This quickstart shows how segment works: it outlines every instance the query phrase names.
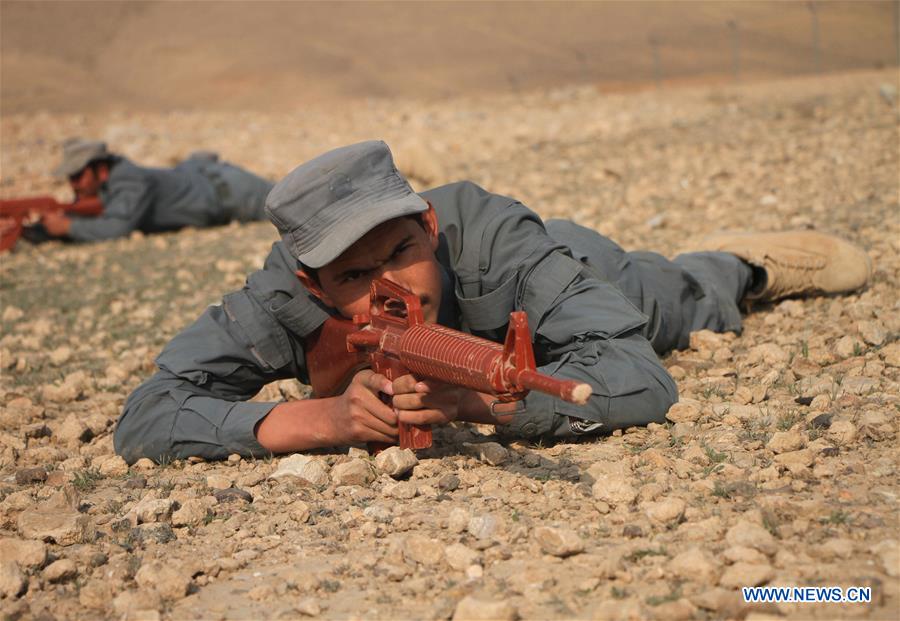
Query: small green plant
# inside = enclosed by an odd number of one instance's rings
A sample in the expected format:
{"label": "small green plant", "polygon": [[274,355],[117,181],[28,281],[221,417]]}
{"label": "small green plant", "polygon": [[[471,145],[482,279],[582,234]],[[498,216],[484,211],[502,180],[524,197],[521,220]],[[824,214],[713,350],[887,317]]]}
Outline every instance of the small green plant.
{"label": "small green plant", "polygon": [[675,601],[681,598],[682,594],[680,586],[675,588],[668,594],[660,596],[650,596],[645,600],[648,605],[655,607],[668,602]]}
{"label": "small green plant", "polygon": [[795,410],[790,410],[790,411],[780,416],[775,426],[781,431],[786,431],[792,428],[800,418]]}
{"label": "small green plant", "polygon": [[93,490],[96,486],[98,481],[102,479],[103,475],[96,468],[90,468],[76,471],[72,482],[74,487],[80,491],[85,492]]}
{"label": "small green plant", "polygon": [[860,343],[855,341],[853,349],[853,354],[854,356],[858,356],[862,355],[863,351],[863,349]]}
{"label": "small green plant", "polygon": [[802,338],[800,342],[801,346],[801,354],[804,358],[808,358],[809,356],[809,348],[807,340],[803,339]]}
{"label": "small green plant", "polygon": [[709,446],[704,444],[703,446],[705,453],[707,457],[711,463],[718,464],[723,462],[730,456],[724,452],[718,452],[713,448]]}
{"label": "small green plant", "polygon": [[628,592],[626,589],[617,587],[618,586],[612,586],[610,592],[611,596],[615,599],[623,599],[628,596]]}
{"label": "small green plant", "polygon": [[851,515],[843,510],[838,509],[833,511],[826,517],[820,518],[819,523],[837,525],[843,525],[851,522]]}
{"label": "small green plant", "polygon": [[635,562],[646,557],[653,556],[668,556],[667,551],[663,546],[657,549],[651,548],[643,548],[635,550],[625,557],[629,562]]}

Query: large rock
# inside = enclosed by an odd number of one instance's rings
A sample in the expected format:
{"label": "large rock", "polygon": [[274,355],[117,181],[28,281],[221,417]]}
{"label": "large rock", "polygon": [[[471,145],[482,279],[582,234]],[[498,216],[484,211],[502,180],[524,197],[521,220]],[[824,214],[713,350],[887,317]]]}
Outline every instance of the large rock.
{"label": "large rock", "polygon": [[833,422],[825,434],[828,439],[840,446],[846,446],[852,444],[855,440],[857,436],[857,430],[854,424],[849,421],[843,420],[839,420]]}
{"label": "large rock", "polygon": [[123,476],[128,473],[128,466],[124,459],[116,454],[102,459],[98,463],[98,471],[104,476],[114,477]]}
{"label": "large rock", "polygon": [[66,546],[84,542],[92,539],[92,528],[90,518],[76,511],[64,509],[60,507],[39,507],[34,509],[23,511],[19,516],[17,522],[18,531],[24,538],[45,541],[52,541],[62,546]]}
{"label": "large rock", "polygon": [[736,589],[746,586],[759,586],[768,582],[774,578],[775,573],[772,567],[767,564],[736,563],[725,570],[720,579],[720,584],[725,587],[729,588]]}
{"label": "large rock", "polygon": [[746,520],[742,520],[730,528],[727,532],[725,538],[727,542],[733,546],[742,546],[752,548],[758,550],[764,554],[771,555],[777,551],[778,545],[776,539],[764,528],[760,525]]}
{"label": "large rock", "polygon": [[695,547],[678,554],[669,562],[669,570],[677,577],[687,581],[695,581],[707,586],[714,586],[718,581],[721,569],[719,565],[711,555],[703,549]]}
{"label": "large rock", "polygon": [[401,478],[411,471],[418,464],[418,460],[411,449],[402,449],[398,446],[391,446],[378,454],[374,459],[375,465],[379,472],[383,473],[395,478]]}
{"label": "large rock", "polygon": [[777,454],[800,450],[805,446],[806,442],[802,434],[796,431],[791,430],[789,431],[779,431],[774,433],[767,444],[767,448]]}
{"label": "large rock", "polygon": [[508,601],[500,600],[483,599],[473,596],[466,596],[457,605],[453,617],[453,621],[514,621],[517,617],[517,611]]}
{"label": "large rock", "polygon": [[460,571],[464,571],[469,567],[477,562],[479,558],[479,553],[460,543],[456,543],[448,546],[444,549],[444,554],[448,564],[455,570]]}
{"label": "large rock", "polygon": [[47,581],[52,583],[64,581],[75,577],[78,573],[77,567],[72,559],[60,559],[47,566],[43,571],[43,576]]}
{"label": "large rock", "polygon": [[172,525],[177,527],[190,526],[196,526],[202,523],[206,518],[211,507],[217,503],[216,499],[211,496],[206,496],[201,498],[188,499],[183,503],[179,509],[172,513]]}
{"label": "large rock", "polygon": [[584,540],[572,529],[549,527],[540,527],[534,530],[534,538],[545,553],[558,557],[567,557],[584,551],[585,547]]}
{"label": "large rock", "polygon": [[33,569],[41,567],[47,562],[47,545],[41,541],[27,540],[23,540],[12,538],[0,538],[0,559],[14,561],[21,567],[27,569]]}
{"label": "large rock", "polygon": [[136,583],[144,589],[153,589],[165,600],[176,600],[184,597],[187,593],[191,580],[189,573],[170,564],[156,561],[142,565],[135,576]]}
{"label": "large rock", "polygon": [[331,476],[335,485],[355,485],[362,486],[367,485],[375,479],[375,474],[370,464],[365,460],[356,458],[344,463],[335,465],[332,469]]}
{"label": "large rock", "polygon": [[25,589],[27,584],[27,580],[14,560],[0,559],[0,598],[10,599],[18,597]]}
{"label": "large rock", "polygon": [[328,467],[321,459],[299,454],[295,454],[281,459],[276,470],[269,478],[279,480],[288,477],[294,477],[314,487],[324,487],[330,482]]}
{"label": "large rock", "polygon": [[438,540],[421,535],[409,535],[403,542],[404,557],[414,561],[419,564],[432,566],[440,563],[444,558],[444,549],[442,544]]}
{"label": "large rock", "polygon": [[673,525],[678,523],[682,518],[686,509],[686,504],[684,500],[676,497],[669,497],[656,502],[644,503],[643,508],[647,516],[654,522],[664,525]]}
{"label": "large rock", "polygon": [[701,405],[699,401],[687,398],[680,398],[678,402],[672,405],[669,409],[666,415],[667,419],[675,423],[684,422],[695,422],[699,420],[702,414]]}

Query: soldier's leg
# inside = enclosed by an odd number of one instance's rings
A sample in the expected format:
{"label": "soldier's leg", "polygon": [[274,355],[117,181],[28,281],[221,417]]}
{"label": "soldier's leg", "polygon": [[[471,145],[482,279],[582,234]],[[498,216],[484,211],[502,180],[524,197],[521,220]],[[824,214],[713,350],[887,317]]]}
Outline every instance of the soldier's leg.
{"label": "soldier's leg", "polygon": [[230,205],[233,218],[243,222],[263,220],[267,219],[264,209],[266,197],[274,185],[272,182],[236,166],[224,162],[217,164],[217,171],[227,186],[231,196]]}
{"label": "soldier's leg", "polygon": [[546,223],[548,233],[555,239],[571,248],[575,256],[599,277],[616,285],[636,307],[650,318],[643,334],[658,353],[686,347],[691,332],[705,328],[718,332],[731,331],[740,332],[741,318],[738,304],[753,281],[753,269],[733,254],[722,252],[707,252],[684,254],[671,261],[653,252],[626,252],[615,243],[594,231],[565,220],[551,220]]}

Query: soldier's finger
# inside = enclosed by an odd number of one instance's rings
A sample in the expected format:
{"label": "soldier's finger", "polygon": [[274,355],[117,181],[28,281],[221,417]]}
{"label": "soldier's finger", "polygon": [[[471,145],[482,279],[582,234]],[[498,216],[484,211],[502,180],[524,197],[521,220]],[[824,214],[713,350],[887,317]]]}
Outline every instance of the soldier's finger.
{"label": "soldier's finger", "polygon": [[424,396],[420,393],[409,393],[407,394],[401,394],[393,396],[392,403],[393,407],[399,410],[416,410],[423,409],[425,406]]}
{"label": "soldier's finger", "polygon": [[394,393],[395,395],[399,394],[416,392],[416,388],[418,380],[413,376],[409,374],[400,377],[394,380],[393,385]]}
{"label": "soldier's finger", "polygon": [[409,424],[416,425],[424,425],[431,424],[442,425],[450,422],[454,419],[442,411],[433,409],[427,410],[398,410],[399,421]]}
{"label": "soldier's finger", "polygon": [[369,393],[363,400],[363,405],[365,409],[371,416],[389,426],[396,426],[397,422],[397,415],[393,407],[381,401],[380,398],[373,393]]}
{"label": "soldier's finger", "polygon": [[382,392],[389,395],[393,394],[393,383],[383,375],[369,370],[362,370],[357,376],[368,389],[374,392]]}

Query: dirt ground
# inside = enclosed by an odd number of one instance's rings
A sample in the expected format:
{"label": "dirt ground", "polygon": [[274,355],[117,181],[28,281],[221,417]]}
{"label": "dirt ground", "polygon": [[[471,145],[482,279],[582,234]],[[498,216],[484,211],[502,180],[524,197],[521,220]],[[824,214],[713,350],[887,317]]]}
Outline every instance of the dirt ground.
{"label": "dirt ground", "polygon": [[[0,268],[0,607],[9,619],[182,618],[573,619],[853,618],[896,619],[900,610],[897,439],[900,404],[900,207],[898,203],[898,88],[896,72],[864,72],[757,84],[609,95],[589,86],[421,103],[386,99],[285,113],[212,112],[83,114],[24,113],[2,116],[1,196],[51,192],[65,198],[67,189],[48,176],[64,137],[97,136],[140,163],[168,164],[198,148],[216,149],[226,158],[275,179],[324,149],[379,136],[395,147],[402,166],[419,188],[464,178],[520,199],[545,217],[567,217],[610,236],[627,248],[674,254],[717,230],[811,228],[840,234],[864,246],[876,267],[870,287],[853,295],[785,301],[752,309],[741,335],[696,333],[689,349],[665,357],[682,395],[668,423],[571,443],[531,443],[498,438],[488,426],[443,428],[410,471],[391,477],[389,467],[352,448],[303,457],[127,465],[113,454],[111,433],[125,397],[154,370],[153,358],[167,340],[261,265],[276,232],[266,223],[125,239],[86,246],[21,244]],[[870,586],[870,603],[744,604],[740,585]],[[294,381],[268,386],[259,399],[299,398],[304,389]]]}

